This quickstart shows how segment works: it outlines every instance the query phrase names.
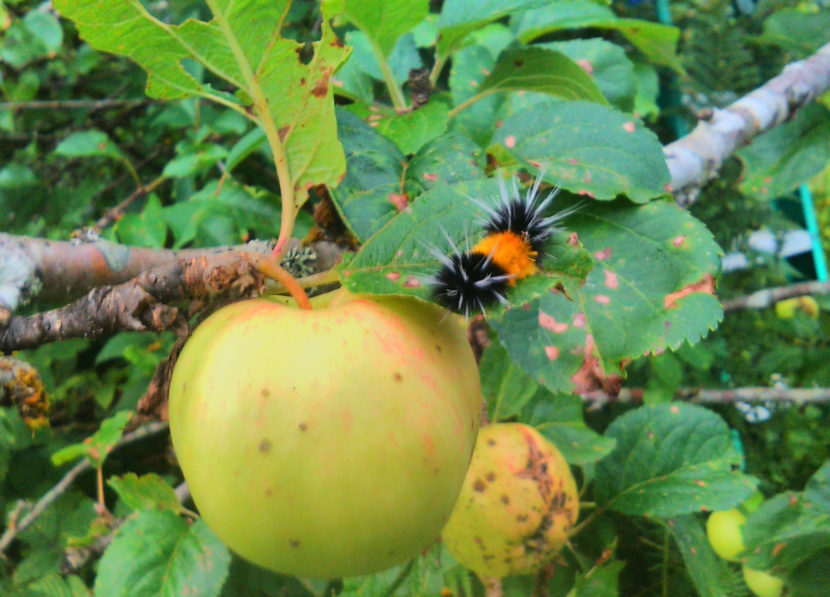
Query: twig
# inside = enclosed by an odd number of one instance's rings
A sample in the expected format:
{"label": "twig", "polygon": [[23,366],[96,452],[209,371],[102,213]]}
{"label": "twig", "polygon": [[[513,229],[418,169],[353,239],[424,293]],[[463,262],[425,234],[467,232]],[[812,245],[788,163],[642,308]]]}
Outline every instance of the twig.
{"label": "twig", "polygon": [[255,261],[246,254],[233,251],[190,259],[182,259],[151,269],[120,285],[97,287],[83,297],[66,306],[29,316],[12,316],[4,329],[0,329],[0,353],[35,347],[45,343],[73,337],[98,337],[118,331],[164,330],[183,326],[184,322],[177,309],[167,303],[185,298],[207,298],[219,295],[242,297],[260,293],[264,285],[264,276],[257,270]]}
{"label": "twig", "polygon": [[807,282],[761,290],[751,294],[724,301],[723,305],[724,311],[734,311],[744,309],[761,309],[769,307],[784,299],[816,294],[830,294],[830,282],[811,281]]}
{"label": "twig", "polygon": [[37,100],[14,102],[0,102],[0,110],[20,110],[43,109],[53,110],[74,109],[87,109],[96,110],[109,108],[142,106],[154,102],[148,98],[146,99],[110,99],[88,100]]}
{"label": "twig", "polygon": [[122,218],[127,208],[138,198],[148,194],[168,178],[162,175],[146,185],[140,185],[125,199],[115,206],[105,212],[101,218],[95,222],[94,227],[99,230]]}
{"label": "twig", "polygon": [[[27,514],[15,525],[10,525],[0,538],[0,555],[2,555],[16,537],[27,528],[60,496],[65,493],[79,475],[93,467],[88,460],[84,459],[72,468],[50,491],[43,495]],[[124,435],[115,445],[113,450],[167,429],[168,425],[166,422],[152,422]]]}
{"label": "twig", "polygon": [[[819,403],[830,402],[830,388],[782,388],[760,387],[743,387],[731,389],[720,389],[680,388],[675,392],[674,399],[697,403],[718,404],[726,404],[738,402],[768,402]],[[641,402],[644,394],[644,388],[623,388],[617,396],[610,396],[602,391],[596,391],[579,394],[583,401],[591,405],[592,409],[599,408],[611,402]]]}
{"label": "twig", "polygon": [[726,159],[753,138],[787,120],[797,110],[830,89],[830,44],[826,44],[807,59],[790,64],[780,74],[749,94],[722,110],[714,109],[711,118],[699,121],[695,129],[688,135],[664,147],[667,163],[671,176],[671,188],[679,205],[686,207],[696,199],[702,186],[715,177]]}

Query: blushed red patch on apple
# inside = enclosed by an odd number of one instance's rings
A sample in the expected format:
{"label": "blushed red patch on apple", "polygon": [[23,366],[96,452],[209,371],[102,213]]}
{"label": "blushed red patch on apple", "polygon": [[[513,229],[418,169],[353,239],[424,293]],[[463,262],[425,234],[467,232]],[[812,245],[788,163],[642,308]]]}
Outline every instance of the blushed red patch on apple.
{"label": "blushed red patch on apple", "polygon": [[564,333],[569,327],[568,323],[561,322],[557,322],[554,317],[545,313],[540,310],[538,318],[539,325],[543,328],[554,332],[555,333]]}

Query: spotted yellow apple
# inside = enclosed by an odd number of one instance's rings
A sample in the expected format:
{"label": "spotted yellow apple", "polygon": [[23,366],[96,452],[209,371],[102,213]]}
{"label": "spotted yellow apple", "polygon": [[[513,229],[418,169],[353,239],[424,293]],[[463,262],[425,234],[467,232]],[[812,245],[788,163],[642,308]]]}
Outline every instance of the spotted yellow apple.
{"label": "spotted yellow apple", "polygon": [[364,298],[340,291],[311,310],[301,310],[267,298],[237,302],[214,313],[198,327],[181,352],[170,383],[169,418],[174,449],[196,506],[209,527],[237,554],[266,568],[286,574],[324,578],[374,573],[412,558],[436,538],[449,517],[465,477],[478,430],[482,399],[477,368],[464,331],[439,308],[408,298]]}
{"label": "spotted yellow apple", "polygon": [[534,572],[551,560],[565,544],[568,534],[578,517],[579,505],[577,487],[567,462],[557,448],[532,427],[518,423],[502,423],[485,426],[480,430],[473,456],[461,494],[450,519],[442,533],[443,542],[458,561],[484,580]]}

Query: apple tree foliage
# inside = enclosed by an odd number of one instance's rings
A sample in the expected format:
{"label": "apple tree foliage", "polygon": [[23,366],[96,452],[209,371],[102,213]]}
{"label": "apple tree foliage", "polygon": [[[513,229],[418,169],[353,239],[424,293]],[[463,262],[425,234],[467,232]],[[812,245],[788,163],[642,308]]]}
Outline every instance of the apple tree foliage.
{"label": "apple tree foliage", "polygon": [[[673,203],[661,143],[673,138],[657,100],[660,79],[684,82],[688,103],[724,104],[828,41],[830,13],[807,1],[736,14],[727,2],[682,3],[677,27],[656,23],[645,7],[597,4],[588,0],[400,0],[140,2],[136,0],[54,0],[53,8],[24,0],[4,0],[0,5],[0,220],[2,231],[61,239],[100,216],[141,183],[152,190],[102,235],[125,245],[153,248],[207,247],[275,237],[288,220],[299,239],[313,226],[310,206],[328,196],[353,242],[335,269],[340,283],[356,293],[431,298],[426,280],[440,265],[429,249],[469,244],[480,236],[481,206],[497,195],[494,173],[539,173],[562,190],[556,204],[583,206],[549,242],[538,274],[509,290],[510,308],[487,309],[491,340],[479,369],[490,420],[530,423],[558,446],[576,472],[585,501],[583,521],[549,574],[504,579],[504,595],[551,595],[746,594],[739,568],[719,560],[705,540],[703,512],[734,508],[760,487],[769,498],[746,522],[747,562],[784,578],[792,595],[827,595],[830,543],[827,409],[781,409],[767,424],[749,425],[738,411],[670,401],[679,385],[725,386],[785,383],[830,385],[830,326],[824,313],[781,322],[768,313],[725,314],[706,282],[719,276],[723,250],[747,249],[747,232],[766,224],[778,231],[792,226],[770,201],[815,176],[816,197],[830,210],[828,102],[819,102],[742,150],[690,213]],[[3,550],[0,593],[16,597],[97,595],[320,596],[483,595],[483,586],[438,543],[409,564],[369,577],[320,581],[279,576],[257,568],[232,555],[173,490],[182,481],[162,433],[113,449],[157,365],[173,345],[172,334],[120,333],[102,342],[74,339],[17,354],[39,368],[53,403],[52,427],[31,433],[11,407],[0,410],[0,504],[9,530],[74,466],[87,461],[85,472]],[[586,411],[577,392],[623,377],[644,387],[645,406]],[[721,276],[720,293],[737,295],[793,276],[789,265],[758,253],[759,271]],[[423,68],[434,88],[427,102],[413,105],[411,70]],[[70,108],[72,99],[133,98],[137,102]],[[59,110],[16,110],[14,104],[53,99]]]}

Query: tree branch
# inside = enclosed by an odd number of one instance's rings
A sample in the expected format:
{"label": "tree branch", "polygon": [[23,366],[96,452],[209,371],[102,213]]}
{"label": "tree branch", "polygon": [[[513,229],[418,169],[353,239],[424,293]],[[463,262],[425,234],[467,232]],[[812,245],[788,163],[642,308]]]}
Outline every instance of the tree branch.
{"label": "tree branch", "polygon": [[4,330],[0,328],[0,353],[35,347],[41,344],[73,337],[96,337],[122,330],[138,331],[147,330],[161,331],[183,323],[176,308],[166,304],[182,298],[203,298],[221,295],[240,297],[259,293],[264,285],[264,277],[258,270],[258,259],[268,258],[262,254],[227,251],[221,253],[186,259],[180,258],[151,269],[120,285],[97,287],[83,297],[66,306],[30,316],[11,316]]}
{"label": "tree branch", "polygon": [[[674,398],[695,403],[718,404],[727,404],[739,402],[823,403],[830,402],[830,388],[782,388],[760,387],[741,387],[743,388],[723,389],[679,388],[675,393]],[[579,394],[585,403],[590,405],[593,410],[613,402],[643,402],[644,388],[622,388],[617,396],[611,396],[601,390],[583,393]]]}
{"label": "tree branch", "polygon": [[761,309],[769,307],[784,299],[817,294],[830,294],[830,282],[812,281],[778,287],[764,289],[747,295],[727,300],[723,302],[724,311],[734,311],[744,309]]}
{"label": "tree branch", "polygon": [[795,111],[830,89],[830,44],[826,44],[807,59],[790,64],[780,74],[749,94],[722,110],[715,109],[711,118],[699,121],[695,129],[688,135],[664,147],[667,163],[671,176],[671,188],[679,205],[686,207],[696,200],[702,186],[715,177],[725,160],[739,148],[756,136],[789,119]]}

